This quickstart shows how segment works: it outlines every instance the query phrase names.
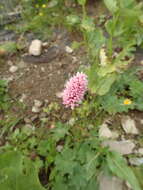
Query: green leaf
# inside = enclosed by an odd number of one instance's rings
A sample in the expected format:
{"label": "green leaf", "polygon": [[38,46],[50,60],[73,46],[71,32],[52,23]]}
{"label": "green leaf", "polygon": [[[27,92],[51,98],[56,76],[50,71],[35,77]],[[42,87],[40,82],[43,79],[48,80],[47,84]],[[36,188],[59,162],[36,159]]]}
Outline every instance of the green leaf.
{"label": "green leaf", "polygon": [[110,11],[112,12],[110,13],[114,13],[118,10],[117,1],[117,0],[104,0],[104,2],[106,6],[109,10]]}
{"label": "green leaf", "polygon": [[126,162],[120,154],[115,152],[109,152],[107,155],[107,162],[108,166],[112,173],[124,180],[128,181],[134,190],[141,190],[139,183],[134,173],[131,168],[128,167]]}
{"label": "green leaf", "polygon": [[82,28],[88,32],[90,32],[94,31],[95,27],[95,25],[93,21],[94,20],[88,17],[84,19],[83,18],[81,25]]}
{"label": "green leaf", "polygon": [[103,66],[105,67],[100,67],[99,72],[98,70],[98,75],[102,76],[103,77],[107,75],[108,74],[112,73],[116,71],[116,69],[115,65],[107,64],[109,65]]}
{"label": "green leaf", "polygon": [[63,124],[59,122],[60,123],[57,123],[55,128],[52,130],[53,134],[53,138],[57,141],[58,141],[63,138],[66,137],[64,136],[68,134],[68,131],[69,129],[67,125],[63,125]]}
{"label": "green leaf", "polygon": [[136,3],[136,1],[134,0],[126,0],[128,1],[123,0],[119,0],[119,4],[121,8],[134,8],[134,7]]}
{"label": "green leaf", "polygon": [[31,160],[24,158],[19,152],[11,151],[10,152],[4,153],[1,155],[0,160],[0,189],[7,190],[25,190],[29,189],[40,190],[45,190],[42,186],[39,181],[37,168],[34,165]]}
{"label": "green leaf", "polygon": [[79,16],[75,15],[69,15],[66,17],[67,23],[68,25],[72,25],[72,26],[80,23],[80,19]]}
{"label": "green leaf", "polygon": [[86,4],[86,0],[78,0],[78,3],[83,6],[84,5]]}
{"label": "green leaf", "polygon": [[113,83],[115,82],[116,78],[116,74],[110,74],[106,77],[102,78],[101,79],[97,87],[97,94],[101,96],[106,94],[110,89]]}
{"label": "green leaf", "polygon": [[132,168],[136,176],[139,181],[142,188],[143,190],[143,179],[142,181],[143,177],[143,168],[141,165],[140,167]]}

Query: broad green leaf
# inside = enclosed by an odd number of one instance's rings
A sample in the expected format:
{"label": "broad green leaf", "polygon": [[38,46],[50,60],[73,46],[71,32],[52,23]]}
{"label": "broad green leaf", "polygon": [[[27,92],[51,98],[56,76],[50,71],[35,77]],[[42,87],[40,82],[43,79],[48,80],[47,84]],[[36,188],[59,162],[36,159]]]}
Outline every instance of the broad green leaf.
{"label": "broad green leaf", "polygon": [[89,81],[88,85],[90,90],[91,90],[92,93],[96,93],[97,89],[97,85],[96,85],[98,81],[98,76],[96,72],[98,71],[96,71],[97,67],[96,64],[94,64],[87,70],[86,74],[87,73]]}
{"label": "broad green leaf", "polygon": [[82,28],[88,32],[90,32],[94,31],[95,27],[95,25],[92,19],[88,17],[84,19],[83,18],[81,25]]}
{"label": "broad green leaf", "polygon": [[68,26],[69,25],[75,25],[80,23],[80,19],[79,16],[75,15],[68,15],[66,18]]}
{"label": "broad green leaf", "polygon": [[107,77],[101,78],[99,83],[97,87],[97,94],[101,96],[106,94],[110,89],[113,83],[115,82],[116,78],[116,74],[109,74]]}
{"label": "broad green leaf", "polygon": [[106,6],[109,10],[110,11],[112,12],[110,13],[114,13],[118,10],[117,1],[117,0],[104,0],[104,2]]}
{"label": "broad green leaf", "polygon": [[31,160],[29,160],[23,157],[19,152],[11,151],[10,152],[4,153],[1,155],[0,160],[0,189],[7,190],[25,190],[29,189],[40,190],[45,190],[40,183],[38,177],[38,172]]}
{"label": "broad green leaf", "polygon": [[86,1],[87,0],[77,0],[80,5],[85,5]]}
{"label": "broad green leaf", "polygon": [[119,0],[119,4],[121,8],[134,8],[134,7],[136,3],[136,1],[134,0]]}
{"label": "broad green leaf", "polygon": [[58,141],[63,138],[64,138],[64,136],[68,134],[68,131],[69,129],[67,125],[63,125],[63,124],[59,122],[60,123],[57,123],[55,128],[52,130],[53,134],[53,139],[56,139],[54,140]]}
{"label": "broad green leaf", "polygon": [[112,73],[116,71],[116,69],[115,65],[108,64],[108,65],[104,67],[100,67],[99,72],[98,70],[98,75],[103,77],[110,73]]}
{"label": "broad green leaf", "polygon": [[138,167],[132,168],[140,184],[142,189],[143,189],[143,166]]}
{"label": "broad green leaf", "polygon": [[112,173],[124,180],[128,181],[134,190],[141,190],[139,183],[134,173],[131,168],[128,167],[127,164],[123,158],[119,153],[113,152],[109,152],[107,155],[107,162],[108,166]]}

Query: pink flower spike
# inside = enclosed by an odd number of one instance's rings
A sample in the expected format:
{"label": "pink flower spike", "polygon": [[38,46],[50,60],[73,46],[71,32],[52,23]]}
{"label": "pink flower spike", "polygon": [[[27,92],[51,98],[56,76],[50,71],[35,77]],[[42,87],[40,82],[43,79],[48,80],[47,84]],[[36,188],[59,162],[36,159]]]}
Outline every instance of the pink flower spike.
{"label": "pink flower spike", "polygon": [[84,97],[85,92],[87,91],[88,80],[87,79],[87,75],[83,74],[85,73],[80,73],[78,72],[75,76],[71,77],[69,81],[66,83],[65,88],[63,92],[62,99],[63,97],[63,104],[67,107],[71,107],[71,109],[73,109],[81,103]]}

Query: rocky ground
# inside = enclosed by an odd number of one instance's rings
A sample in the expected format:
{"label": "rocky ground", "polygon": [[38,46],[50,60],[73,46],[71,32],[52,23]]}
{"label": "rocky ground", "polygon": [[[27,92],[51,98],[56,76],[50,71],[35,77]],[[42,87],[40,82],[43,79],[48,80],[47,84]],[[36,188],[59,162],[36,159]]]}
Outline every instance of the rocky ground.
{"label": "rocky ground", "polygon": [[[23,112],[19,112],[19,107],[14,107],[13,109],[16,114],[20,115],[24,118],[24,122],[28,124],[39,118],[46,117],[46,113],[42,111],[50,104],[54,102],[58,102],[60,106],[58,116],[61,120],[65,121],[69,119],[70,111],[63,108],[60,97],[60,94],[64,87],[66,80],[76,72],[80,67],[87,66],[88,62],[83,49],[77,50],[72,49],[71,44],[73,40],[79,40],[79,36],[70,33],[64,29],[58,29],[53,35],[49,41],[38,41],[30,34],[24,36],[25,46],[24,50],[21,52],[1,58],[0,65],[0,78],[8,81],[9,85],[9,92],[13,101],[17,100],[22,104],[26,106]],[[133,111],[127,114],[119,114],[106,118],[102,125],[99,128],[99,136],[104,139],[103,146],[109,146],[110,150],[115,150],[123,155],[131,166],[140,166],[143,162],[143,134],[142,136],[143,128],[143,113],[137,111]],[[115,177],[101,176],[100,177],[100,190],[131,190],[130,185]],[[11,41],[20,40],[19,37],[12,32],[0,31],[0,40],[2,44],[5,41]],[[136,62],[139,62],[143,59],[142,52],[138,52]],[[93,14],[94,10],[90,9],[89,14]],[[100,5],[96,8],[100,11]],[[50,118],[51,122],[55,118]]]}

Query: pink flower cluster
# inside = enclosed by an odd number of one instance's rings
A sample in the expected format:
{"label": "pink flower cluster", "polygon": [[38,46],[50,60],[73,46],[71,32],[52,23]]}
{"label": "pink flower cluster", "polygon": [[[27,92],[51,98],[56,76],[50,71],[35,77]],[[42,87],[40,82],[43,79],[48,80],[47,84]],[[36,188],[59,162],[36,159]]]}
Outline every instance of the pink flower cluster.
{"label": "pink flower cluster", "polygon": [[71,77],[69,81],[67,82],[64,90],[62,94],[63,102],[63,104],[67,107],[71,107],[71,109],[75,109],[73,108],[77,106],[80,104],[84,97],[84,95],[87,89],[88,82],[87,77],[84,73],[80,73],[78,72],[75,76]]}

